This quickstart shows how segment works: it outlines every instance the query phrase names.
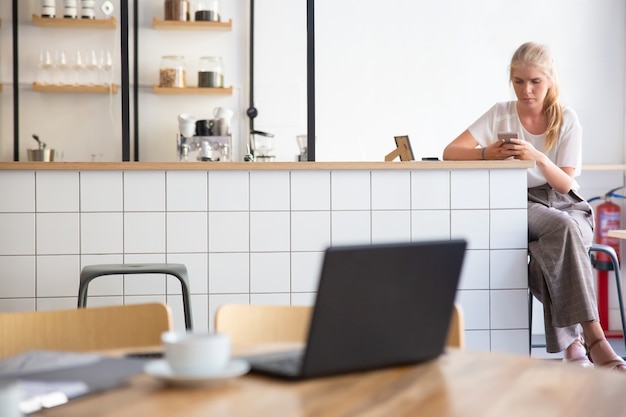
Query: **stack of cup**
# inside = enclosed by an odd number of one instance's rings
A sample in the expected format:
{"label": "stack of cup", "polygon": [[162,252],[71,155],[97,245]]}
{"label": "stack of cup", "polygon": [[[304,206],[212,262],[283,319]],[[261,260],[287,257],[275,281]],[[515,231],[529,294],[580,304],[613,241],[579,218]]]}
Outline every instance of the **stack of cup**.
{"label": "stack of cup", "polygon": [[56,3],[55,5],[55,0],[41,0],[41,17],[46,18],[55,18],[56,14],[55,13]]}
{"label": "stack of cup", "polygon": [[64,0],[64,10],[63,17],[73,19],[77,18],[77,0]]}
{"label": "stack of cup", "polygon": [[95,19],[95,13],[94,9],[95,5],[95,1],[93,0],[81,0],[81,17],[84,19]]}
{"label": "stack of cup", "polygon": [[196,123],[197,119],[193,116],[189,114],[179,114],[178,118],[180,135],[185,138],[190,138],[194,136],[196,132]]}

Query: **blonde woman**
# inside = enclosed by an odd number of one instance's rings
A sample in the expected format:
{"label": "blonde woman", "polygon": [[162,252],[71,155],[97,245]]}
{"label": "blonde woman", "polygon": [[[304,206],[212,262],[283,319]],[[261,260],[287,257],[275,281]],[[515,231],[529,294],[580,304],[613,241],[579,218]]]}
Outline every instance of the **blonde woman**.
{"label": "blonde woman", "polygon": [[[520,46],[513,55],[510,66],[510,78],[517,100],[496,104],[444,149],[443,158],[449,160],[499,160],[510,158],[535,161],[535,167],[528,170],[528,192],[529,286],[533,294],[543,303],[547,351],[551,353],[563,352],[564,360],[578,363],[583,366],[608,367],[622,372],[626,371],[626,363],[615,352],[607,341],[598,319],[593,273],[588,254],[593,237],[594,220],[591,206],[577,194],[578,185],[575,179],[581,170],[582,128],[575,112],[559,103],[559,84],[552,53],[545,45],[529,42]],[[504,133],[517,138],[506,139]]]}

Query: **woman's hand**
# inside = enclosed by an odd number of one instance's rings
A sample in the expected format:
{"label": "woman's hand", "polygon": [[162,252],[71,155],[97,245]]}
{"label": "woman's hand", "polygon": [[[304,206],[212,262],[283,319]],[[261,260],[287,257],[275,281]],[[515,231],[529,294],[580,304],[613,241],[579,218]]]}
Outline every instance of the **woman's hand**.
{"label": "woman's hand", "polygon": [[512,156],[514,159],[538,161],[545,156],[542,152],[538,151],[530,142],[519,139],[510,139],[509,143],[502,140],[495,142],[492,146],[496,147],[495,153],[498,157],[493,159],[505,159]]}

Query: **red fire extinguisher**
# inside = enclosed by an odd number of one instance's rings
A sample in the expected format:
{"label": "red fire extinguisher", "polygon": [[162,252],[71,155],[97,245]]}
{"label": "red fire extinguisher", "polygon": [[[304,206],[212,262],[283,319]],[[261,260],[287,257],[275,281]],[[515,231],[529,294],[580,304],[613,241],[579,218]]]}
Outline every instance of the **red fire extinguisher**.
{"label": "red fire extinguisher", "polygon": [[[596,207],[596,219],[595,242],[599,244],[608,245],[614,249],[619,259],[620,245],[620,239],[608,236],[609,230],[619,230],[621,227],[621,207],[611,201],[608,196],[604,202]],[[596,269],[603,270],[612,270],[612,264],[610,258],[605,253],[599,252],[596,257]]]}

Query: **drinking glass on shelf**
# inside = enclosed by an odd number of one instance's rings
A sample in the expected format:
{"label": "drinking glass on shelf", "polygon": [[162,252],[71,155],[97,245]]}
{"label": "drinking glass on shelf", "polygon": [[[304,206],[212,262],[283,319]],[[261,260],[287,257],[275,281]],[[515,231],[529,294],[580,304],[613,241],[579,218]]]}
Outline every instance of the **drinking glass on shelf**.
{"label": "drinking glass on shelf", "polygon": [[87,85],[98,85],[99,81],[100,63],[96,50],[91,50],[87,52],[86,61],[86,67],[88,76],[87,79]]}
{"label": "drinking glass on shelf", "polygon": [[112,84],[112,71],[113,65],[111,52],[107,50],[107,51],[102,50],[100,57],[101,76],[101,80],[100,84],[108,86]]}
{"label": "drinking glass on shelf", "polygon": [[66,55],[63,50],[57,50],[55,52],[54,69],[53,73],[54,75],[53,79],[53,83],[57,85],[63,85],[68,84],[68,78],[69,68]]}
{"label": "drinking glass on shelf", "polygon": [[71,75],[70,83],[74,85],[82,85],[86,84],[85,77],[85,67],[81,53],[78,49],[74,52],[74,56],[71,67],[72,68]]}
{"label": "drinking glass on shelf", "polygon": [[54,65],[52,57],[50,50],[45,49],[41,49],[39,55],[39,64],[38,69],[37,82],[42,85],[48,85],[52,83],[52,74]]}

